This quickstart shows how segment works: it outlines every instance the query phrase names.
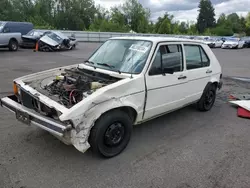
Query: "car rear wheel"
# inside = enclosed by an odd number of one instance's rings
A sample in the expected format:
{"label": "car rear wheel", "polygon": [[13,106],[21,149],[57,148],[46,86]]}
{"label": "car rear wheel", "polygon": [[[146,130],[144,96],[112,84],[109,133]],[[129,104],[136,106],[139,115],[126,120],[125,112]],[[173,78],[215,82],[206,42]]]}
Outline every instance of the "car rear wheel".
{"label": "car rear wheel", "polygon": [[12,51],[17,51],[18,49],[18,42],[16,40],[12,39],[9,41],[9,50]]}
{"label": "car rear wheel", "polygon": [[126,147],[129,142],[132,132],[132,121],[130,117],[125,113],[119,110],[115,110],[105,114],[98,119],[95,124],[91,131],[89,139],[89,142],[94,153],[108,158],[113,157],[121,153]]}
{"label": "car rear wheel", "polygon": [[213,84],[211,84],[208,86],[207,87],[203,93],[202,97],[200,99],[197,104],[197,106],[198,110],[203,111],[208,111],[213,107],[216,97],[216,86]]}

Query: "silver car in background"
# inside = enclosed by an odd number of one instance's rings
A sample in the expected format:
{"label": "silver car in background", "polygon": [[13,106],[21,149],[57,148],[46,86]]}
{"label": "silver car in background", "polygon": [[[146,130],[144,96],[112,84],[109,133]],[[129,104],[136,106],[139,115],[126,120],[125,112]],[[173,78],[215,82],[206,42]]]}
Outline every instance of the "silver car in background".
{"label": "silver car in background", "polygon": [[222,46],[221,47],[221,48],[226,49],[239,49],[244,47],[245,41],[244,41],[239,38],[226,38],[226,39]]}
{"label": "silver car in background", "polygon": [[38,44],[38,49],[41,51],[54,51],[67,50],[71,50],[75,48],[78,42],[75,37],[69,37],[58,31],[48,31],[43,34],[43,36],[39,39]]}
{"label": "silver car in background", "polygon": [[0,22],[0,48],[9,48],[10,51],[17,51],[21,42],[21,33],[17,32],[10,32],[10,29],[8,27],[4,27],[6,26],[6,22]]}

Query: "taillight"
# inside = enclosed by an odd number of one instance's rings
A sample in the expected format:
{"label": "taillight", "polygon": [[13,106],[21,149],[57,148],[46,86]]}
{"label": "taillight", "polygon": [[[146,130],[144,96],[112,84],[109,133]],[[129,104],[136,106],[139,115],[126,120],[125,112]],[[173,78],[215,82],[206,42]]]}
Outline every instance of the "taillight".
{"label": "taillight", "polygon": [[220,79],[222,79],[222,74],[220,74]]}

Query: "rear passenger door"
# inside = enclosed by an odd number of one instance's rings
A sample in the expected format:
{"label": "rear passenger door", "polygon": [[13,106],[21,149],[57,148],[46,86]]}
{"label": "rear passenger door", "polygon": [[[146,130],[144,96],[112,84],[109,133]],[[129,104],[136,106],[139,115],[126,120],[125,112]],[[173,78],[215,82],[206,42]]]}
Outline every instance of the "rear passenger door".
{"label": "rear passenger door", "polygon": [[200,99],[201,96],[205,87],[210,80],[213,73],[212,70],[210,60],[205,52],[205,51],[202,46],[203,45],[195,44],[184,44],[185,59],[186,67],[186,72],[188,80],[188,87],[186,99],[187,103],[190,103],[195,101],[196,100]]}

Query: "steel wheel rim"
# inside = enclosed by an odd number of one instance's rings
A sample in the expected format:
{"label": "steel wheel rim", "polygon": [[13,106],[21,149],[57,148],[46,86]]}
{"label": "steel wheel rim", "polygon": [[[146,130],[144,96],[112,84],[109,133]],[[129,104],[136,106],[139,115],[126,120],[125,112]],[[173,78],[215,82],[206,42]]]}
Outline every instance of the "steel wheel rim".
{"label": "steel wheel rim", "polygon": [[15,43],[12,43],[12,49],[15,50],[16,50],[17,47]]}
{"label": "steel wheel rim", "polygon": [[109,147],[113,147],[119,145],[122,141],[124,139],[125,133],[125,128],[122,123],[118,122],[111,124],[107,129],[104,135],[104,144]]}
{"label": "steel wheel rim", "polygon": [[214,92],[211,90],[207,92],[205,98],[205,107],[207,108],[211,108],[209,107],[213,104],[214,98]]}

